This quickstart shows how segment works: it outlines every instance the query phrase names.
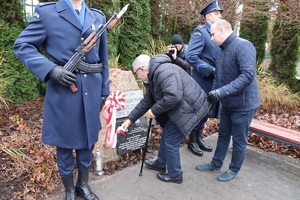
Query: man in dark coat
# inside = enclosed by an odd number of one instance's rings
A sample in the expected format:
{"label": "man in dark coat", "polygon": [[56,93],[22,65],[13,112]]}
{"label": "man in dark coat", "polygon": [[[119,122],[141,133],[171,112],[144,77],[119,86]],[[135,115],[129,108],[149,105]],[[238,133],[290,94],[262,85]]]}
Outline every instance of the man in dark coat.
{"label": "man in dark coat", "polygon": [[[125,122],[121,126],[126,132],[130,124],[134,122],[146,113],[146,116],[150,118],[156,118],[159,123],[163,126],[163,131],[157,160],[153,161],[146,160],[145,163],[148,168],[160,171],[157,175],[159,180],[166,182],[182,183],[183,180],[182,175],[179,150],[181,141],[190,134],[193,129],[199,122],[209,111],[210,105],[206,100],[206,94],[191,76],[181,68],[171,63],[171,59],[166,54],[160,54],[150,57],[144,54],[136,58],[133,64],[134,72],[138,78],[148,85],[146,95],[132,111]],[[161,117],[166,120],[160,121]],[[166,174],[166,167],[168,172]]]}
{"label": "man in dark coat", "polygon": [[[223,17],[221,14],[223,10],[221,9],[218,1],[212,1],[203,8],[200,13],[205,19],[205,24],[201,26],[197,26],[193,31],[191,35],[186,53],[186,59],[193,68],[192,71],[192,76],[206,93],[207,94],[211,91],[215,70],[215,57],[217,50],[220,48],[210,40],[210,28],[211,24]],[[212,147],[206,144],[202,139],[202,135],[205,124],[209,117],[214,118],[218,117],[219,105],[215,104],[212,109],[212,114],[203,118],[202,120],[191,134],[191,135],[196,137],[198,146],[204,151],[212,152]],[[203,152],[201,151],[200,155],[196,154],[197,155],[202,156]],[[192,151],[194,154],[196,153]]]}
{"label": "man in dark coat", "polygon": [[[172,36],[171,43],[173,45],[169,45],[167,48],[167,55],[171,57],[172,63],[177,65],[183,69],[189,74],[191,75],[191,68],[190,64],[186,61],[185,56],[185,52],[187,48],[187,44],[186,46],[183,41],[181,36],[179,34],[175,34]],[[188,144],[188,149],[194,154],[198,156],[202,156],[203,154],[202,150],[199,147],[197,143],[197,141],[196,132],[192,132],[189,136],[189,140],[187,144]]]}
{"label": "man in dark coat", "polygon": [[221,47],[216,56],[216,74],[212,89],[207,98],[209,102],[213,104],[221,101],[222,105],[217,145],[214,155],[210,163],[196,166],[196,169],[200,171],[209,171],[220,170],[222,166],[232,137],[233,143],[232,158],[229,166],[229,170],[220,175],[217,179],[219,181],[229,181],[235,178],[240,170],[246,155],[247,142],[249,127],[252,119],[256,111],[260,104],[260,100],[256,69],[256,50],[252,43],[244,39],[237,37],[233,31],[230,23],[224,20],[217,20],[211,27],[211,38],[214,43]]}
{"label": "man in dark coat", "polygon": [[181,67],[183,69],[189,74],[191,74],[191,69],[190,64],[186,61],[185,56],[185,51],[187,47],[187,45],[183,43],[182,37],[178,34],[174,34],[172,37],[171,41],[171,45],[167,46],[167,54],[171,59],[172,63],[177,65]]}
{"label": "man in dark coat", "polygon": [[[13,50],[16,55],[30,71],[42,81],[47,82],[47,86],[44,105],[44,114],[42,134],[42,142],[57,147],[57,165],[65,187],[67,199],[75,199],[75,194],[73,180],[74,162],[72,152],[75,148],[78,171],[78,178],[76,186],[76,193],[86,199],[98,199],[96,195],[92,192],[87,184],[88,178],[88,171],[92,163],[92,152],[95,144],[98,140],[98,133],[101,129],[101,125],[99,115],[100,112],[101,98],[109,95],[108,47],[107,49],[106,31],[103,33],[93,48],[88,53],[84,61],[88,69],[91,65],[98,68],[99,72],[79,71],[72,73],[60,67],[68,61],[75,52],[76,47],[81,43],[81,38],[85,39],[99,26],[106,23],[106,19],[104,15],[101,11],[94,9],[89,9],[82,0],[59,0],[58,2],[44,3],[38,4],[35,9],[35,13],[31,21],[16,40],[13,46]],[[75,93],[71,92],[67,86],[74,83],[79,90]],[[39,50],[42,45],[47,53],[47,57],[41,54]]]}

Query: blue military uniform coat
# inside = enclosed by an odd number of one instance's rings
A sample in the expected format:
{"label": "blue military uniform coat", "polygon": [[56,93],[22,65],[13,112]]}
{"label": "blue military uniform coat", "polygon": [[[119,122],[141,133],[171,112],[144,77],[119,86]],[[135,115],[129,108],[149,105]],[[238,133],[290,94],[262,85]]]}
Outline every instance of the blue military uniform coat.
{"label": "blue military uniform coat", "polygon": [[[207,94],[211,91],[213,83],[213,77],[209,77],[215,67],[213,66],[215,62],[215,56],[219,48],[216,44],[211,41],[210,29],[211,25],[208,21],[203,26],[199,26],[194,29],[191,35],[189,42],[188,47],[185,54],[186,55],[186,59],[193,68],[192,71],[192,76],[201,87]],[[214,108],[214,114],[210,117],[216,117],[218,112],[218,108]]]}
{"label": "blue military uniform coat", "polygon": [[[68,6],[64,0],[61,0],[55,3],[43,3],[36,6],[34,15],[31,21],[16,40],[13,48],[14,52],[27,68],[41,80],[47,82],[47,85],[44,108],[44,116],[42,134],[42,141],[47,144],[72,149],[92,148],[98,139],[98,133],[101,128],[100,117],[99,119],[101,96],[109,96],[109,85],[108,54],[106,36],[106,30],[98,40],[96,45],[88,53],[85,62],[90,63],[103,63],[103,73],[88,73],[86,74],[76,73],[76,82],[75,84],[78,89],[77,93],[72,93],[69,88],[63,86],[51,79],[49,81],[47,75],[56,65],[56,63],[66,63],[74,53],[74,51],[81,42],[81,38],[87,38],[94,28],[106,23],[106,19],[102,12],[94,9],[90,9],[86,7],[84,25],[82,26],[73,9]],[[38,50],[42,45],[47,53],[47,57],[41,54]]]}

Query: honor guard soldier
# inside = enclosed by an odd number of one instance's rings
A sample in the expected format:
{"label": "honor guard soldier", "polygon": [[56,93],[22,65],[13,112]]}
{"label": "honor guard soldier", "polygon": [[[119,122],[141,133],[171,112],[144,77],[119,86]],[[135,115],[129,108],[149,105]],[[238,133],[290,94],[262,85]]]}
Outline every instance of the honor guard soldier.
{"label": "honor guard soldier", "polygon": [[[201,26],[197,26],[193,31],[191,35],[186,53],[186,59],[192,67],[192,76],[201,87],[207,94],[211,91],[214,76],[215,72],[215,56],[217,51],[219,47],[211,41],[210,28],[212,23],[222,18],[221,14],[223,10],[221,9],[218,1],[212,1],[202,9],[200,13],[205,19],[205,24]],[[202,156],[203,154],[202,150],[210,152],[212,151],[212,147],[206,144],[202,139],[202,133],[206,122],[208,117],[215,118],[218,116],[218,112],[219,108],[218,104],[215,104],[212,109],[212,113],[208,116],[203,118],[201,122],[198,125],[192,132],[189,139],[188,148],[192,153],[198,156]]]}
{"label": "honor guard soldier", "polygon": [[[83,0],[60,0],[56,2],[38,4],[35,8],[35,13],[27,27],[25,28],[16,40],[13,46],[13,50],[16,55],[29,70],[42,81],[47,83],[44,106],[44,115],[42,133],[42,142],[46,144],[56,146],[57,166],[65,188],[66,195],[66,199],[75,199],[77,194],[84,199],[95,200],[99,199],[91,190],[88,184],[89,169],[92,163],[93,149],[95,144],[98,140],[98,133],[102,129],[99,117],[102,97],[109,96],[109,90],[108,51],[107,44],[106,31],[101,35],[96,44],[88,53],[85,60],[79,65],[84,65],[86,71],[78,70],[73,73],[68,71],[62,67],[68,62],[83,39],[87,38],[95,29],[101,25],[106,23],[106,19],[103,13],[98,10],[88,8]],[[78,168],[78,176],[75,188],[73,181],[73,174],[75,166],[73,155],[73,149],[76,154],[76,164]],[[74,94],[67,86],[75,84],[78,90]],[[47,55],[40,54],[39,48],[43,47]]]}

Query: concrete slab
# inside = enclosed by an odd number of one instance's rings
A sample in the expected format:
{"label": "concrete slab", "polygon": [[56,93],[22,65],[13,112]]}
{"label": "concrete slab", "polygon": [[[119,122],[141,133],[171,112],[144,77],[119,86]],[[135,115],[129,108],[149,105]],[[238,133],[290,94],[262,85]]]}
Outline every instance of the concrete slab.
{"label": "concrete slab", "polygon": [[[194,169],[196,165],[209,162],[214,154],[205,152],[203,157],[196,157],[188,150],[186,146],[181,147],[181,158],[183,174],[183,183],[179,184],[162,182],[156,178],[157,171],[149,170],[146,166],[143,170],[143,176],[139,176],[140,164],[127,168],[110,176],[97,176],[92,175],[90,185],[93,191],[98,195],[101,200],[198,200],[204,199],[213,200],[253,200],[272,200],[276,199],[285,200],[300,200],[300,161],[287,156],[283,156],[270,152],[266,152],[259,149],[248,146],[246,158],[238,177],[230,182],[220,182],[215,179],[222,173],[227,170],[231,157],[231,150],[228,151],[224,164],[220,172],[200,172]],[[64,190],[62,189],[55,192],[48,200],[64,199]],[[217,134],[214,134],[204,139],[207,143],[215,147],[217,139]],[[146,156],[151,159],[156,159],[156,155],[150,154]]]}

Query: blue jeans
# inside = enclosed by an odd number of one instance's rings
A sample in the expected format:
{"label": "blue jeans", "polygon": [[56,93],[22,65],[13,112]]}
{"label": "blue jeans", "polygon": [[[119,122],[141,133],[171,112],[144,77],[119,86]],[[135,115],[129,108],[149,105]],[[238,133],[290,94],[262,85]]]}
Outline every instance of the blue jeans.
{"label": "blue jeans", "polygon": [[160,145],[158,155],[158,162],[167,166],[168,173],[170,177],[176,177],[180,175],[181,175],[182,171],[181,172],[180,153],[180,144],[184,138],[184,135],[180,131],[175,124],[168,120],[164,126],[161,139],[160,141]]}
{"label": "blue jeans", "polygon": [[221,168],[227,152],[229,146],[231,135],[233,139],[233,148],[231,161],[229,167],[229,169],[235,172],[239,171],[243,163],[245,157],[247,145],[248,132],[251,121],[257,109],[252,110],[248,111],[225,111],[222,107],[221,111],[219,132],[217,145],[211,164],[216,168]]}

